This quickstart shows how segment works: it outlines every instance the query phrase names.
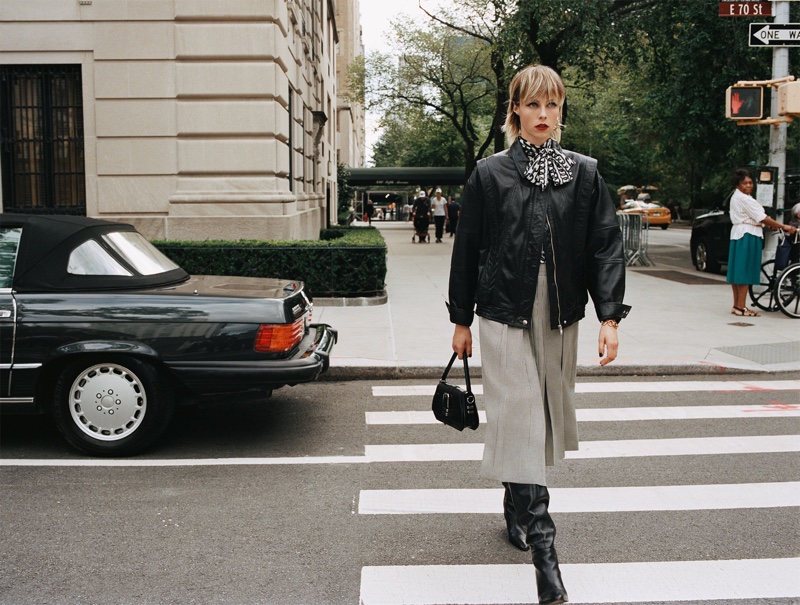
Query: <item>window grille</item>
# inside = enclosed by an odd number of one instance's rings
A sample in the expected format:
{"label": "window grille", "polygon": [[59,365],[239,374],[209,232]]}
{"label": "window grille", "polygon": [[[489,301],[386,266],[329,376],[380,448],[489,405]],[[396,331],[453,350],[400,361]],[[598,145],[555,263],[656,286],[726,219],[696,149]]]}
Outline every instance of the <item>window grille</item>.
{"label": "window grille", "polygon": [[80,65],[2,65],[0,69],[0,161],[2,165],[3,212],[86,214],[86,206],[81,71]]}

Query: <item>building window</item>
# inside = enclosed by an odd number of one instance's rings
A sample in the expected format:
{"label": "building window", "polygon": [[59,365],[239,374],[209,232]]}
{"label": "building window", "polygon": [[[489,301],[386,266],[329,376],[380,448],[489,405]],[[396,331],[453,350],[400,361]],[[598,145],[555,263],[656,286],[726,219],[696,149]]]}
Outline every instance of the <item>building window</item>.
{"label": "building window", "polygon": [[2,65],[0,69],[0,158],[2,173],[3,212],[86,214],[82,94],[80,65]]}

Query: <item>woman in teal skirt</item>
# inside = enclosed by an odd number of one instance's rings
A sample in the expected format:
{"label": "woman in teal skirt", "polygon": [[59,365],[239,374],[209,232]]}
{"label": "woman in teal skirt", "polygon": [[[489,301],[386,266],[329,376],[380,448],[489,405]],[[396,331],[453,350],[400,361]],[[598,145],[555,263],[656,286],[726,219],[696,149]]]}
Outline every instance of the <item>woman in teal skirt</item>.
{"label": "woman in teal skirt", "polygon": [[734,184],[736,188],[730,201],[730,215],[732,224],[726,281],[732,285],[733,295],[733,305],[731,313],[738,316],[761,316],[758,312],[747,308],[745,304],[749,285],[760,283],[761,258],[763,245],[763,226],[789,233],[796,233],[797,229],[789,225],[784,225],[767,216],[763,208],[751,195],[754,186],[751,174],[747,170],[739,169],[734,174]]}

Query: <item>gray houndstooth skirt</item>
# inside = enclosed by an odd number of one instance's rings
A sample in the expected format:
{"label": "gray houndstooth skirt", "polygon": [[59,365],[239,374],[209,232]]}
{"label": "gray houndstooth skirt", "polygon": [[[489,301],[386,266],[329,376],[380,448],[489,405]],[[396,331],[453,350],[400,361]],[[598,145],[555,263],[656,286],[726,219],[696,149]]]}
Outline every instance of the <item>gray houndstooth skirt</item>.
{"label": "gray houndstooth skirt", "polygon": [[550,329],[546,274],[541,266],[530,329],[515,328],[483,318],[479,318],[483,384],[484,390],[483,403],[486,413],[485,444],[481,469],[481,476],[506,482],[546,485],[545,467],[564,457],[566,450],[578,450],[577,424],[573,399],[577,361],[578,324],[573,324],[562,332]]}

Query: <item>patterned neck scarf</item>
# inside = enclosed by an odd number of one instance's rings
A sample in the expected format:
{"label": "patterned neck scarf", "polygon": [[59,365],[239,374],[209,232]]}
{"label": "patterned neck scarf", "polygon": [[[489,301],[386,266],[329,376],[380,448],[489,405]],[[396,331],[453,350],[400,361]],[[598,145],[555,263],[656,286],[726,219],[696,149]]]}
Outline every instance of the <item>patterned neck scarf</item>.
{"label": "patterned neck scarf", "polygon": [[572,168],[576,163],[559,149],[555,148],[553,139],[548,139],[546,143],[539,147],[532,144],[521,137],[517,137],[521,146],[529,159],[529,163],[523,175],[532,183],[545,189],[551,181],[554,186],[559,186],[570,182],[573,177]]}

